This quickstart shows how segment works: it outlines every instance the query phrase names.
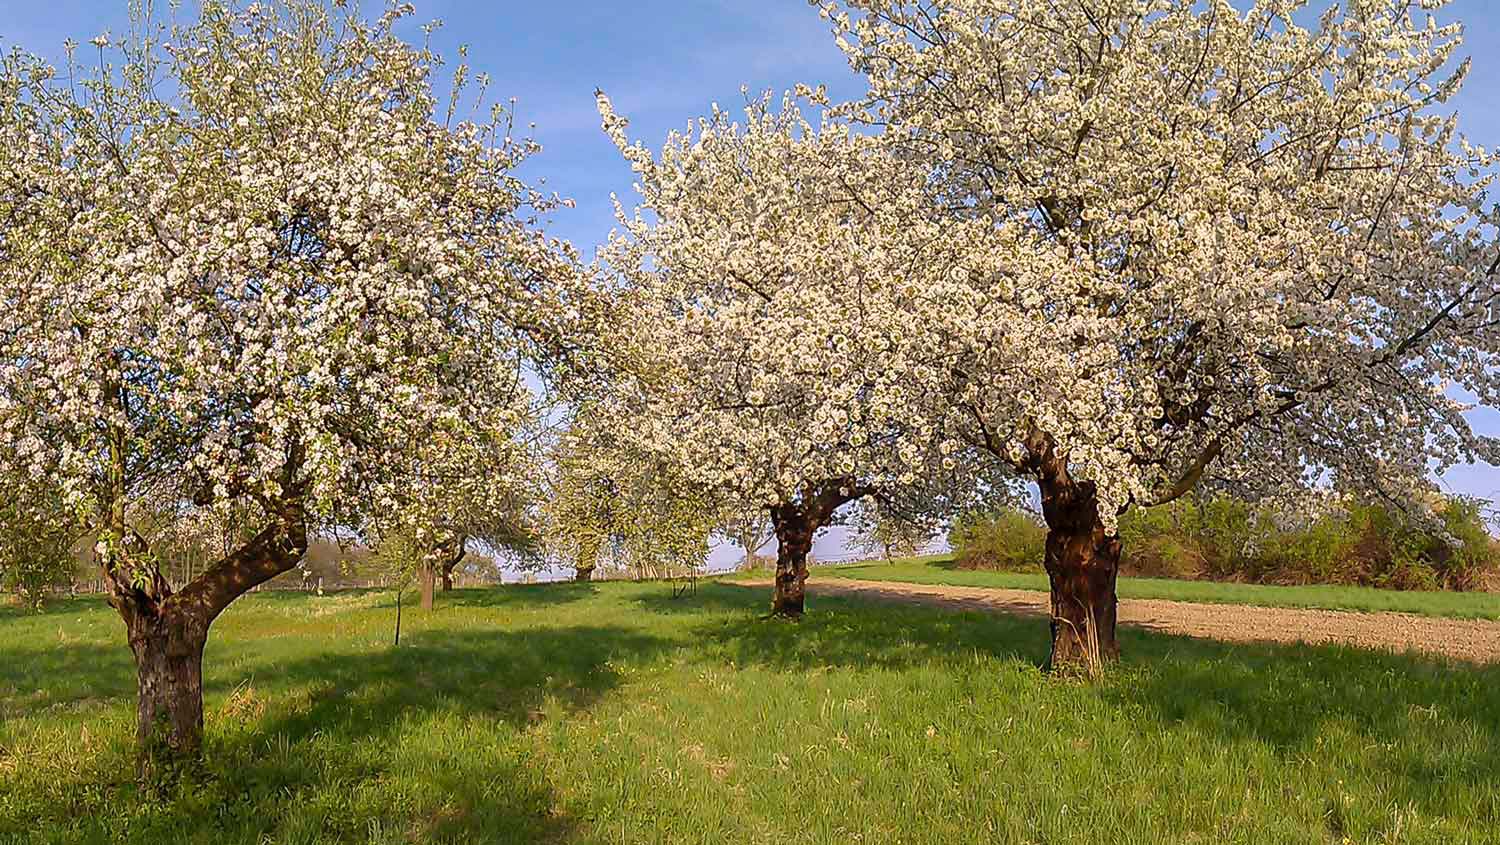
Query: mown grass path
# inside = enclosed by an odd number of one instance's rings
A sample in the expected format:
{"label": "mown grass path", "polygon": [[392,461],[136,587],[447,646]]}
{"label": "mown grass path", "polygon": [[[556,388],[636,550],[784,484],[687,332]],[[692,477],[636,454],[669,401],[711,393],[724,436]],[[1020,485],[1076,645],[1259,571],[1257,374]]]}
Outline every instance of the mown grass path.
{"label": "mown grass path", "polygon": [[[1500,622],[1433,617],[1407,613],[1342,611],[1148,599],[1121,599],[1118,622],[1162,633],[1232,642],[1328,643],[1401,652],[1413,651],[1484,663],[1500,663]],[[1039,591],[821,577],[810,578],[809,597],[825,594],[937,606],[951,609],[1047,615],[1049,594]],[[770,580],[735,582],[745,586],[770,588]]]}

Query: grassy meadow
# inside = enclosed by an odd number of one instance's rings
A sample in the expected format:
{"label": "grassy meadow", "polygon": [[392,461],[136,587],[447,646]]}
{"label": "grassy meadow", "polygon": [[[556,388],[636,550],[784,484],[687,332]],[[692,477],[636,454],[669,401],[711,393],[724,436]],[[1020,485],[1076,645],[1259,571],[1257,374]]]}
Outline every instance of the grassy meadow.
{"label": "grassy meadow", "polygon": [[[1292,608],[1312,608],[1366,612],[1391,611],[1438,617],[1500,620],[1500,594],[1486,592],[1406,591],[1335,585],[1281,586],[1163,578],[1120,577],[1117,594],[1124,599],[1150,599]],[[1045,572],[1013,572],[959,568],[950,554],[901,559],[890,562],[871,562],[815,568],[814,576],[913,583],[1047,591],[1049,583]]]}
{"label": "grassy meadow", "polygon": [[801,624],[761,619],[767,597],[761,589],[711,582],[675,601],[667,584],[564,584],[456,591],[432,613],[405,611],[401,647],[392,647],[391,594],[255,594],[238,601],[215,625],[206,660],[207,763],[166,797],[141,794],[131,780],[134,674],[118,618],[98,600],[61,601],[40,615],[0,606],[0,843],[792,842],[941,843],[1456,843],[1500,841],[1500,670],[1326,646],[1227,645],[1121,629],[1125,662],[1095,684],[1046,676],[1044,621],[816,597]]}

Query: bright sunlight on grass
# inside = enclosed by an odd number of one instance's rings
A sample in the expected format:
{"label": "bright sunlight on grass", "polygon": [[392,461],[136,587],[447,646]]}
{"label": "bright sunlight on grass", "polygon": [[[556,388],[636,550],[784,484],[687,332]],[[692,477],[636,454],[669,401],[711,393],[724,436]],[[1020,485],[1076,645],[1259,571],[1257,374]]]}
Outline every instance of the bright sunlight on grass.
{"label": "bright sunlight on grass", "polygon": [[[1152,599],[1294,608],[1314,608],[1368,612],[1393,611],[1440,617],[1500,620],[1500,594],[1482,592],[1420,591],[1399,591],[1360,587],[1319,585],[1281,586],[1120,576],[1117,592],[1122,599]],[[957,567],[950,555],[933,555],[909,559],[816,568],[816,576],[931,584],[1047,591],[1048,581],[1046,573],[968,570]]]}
{"label": "bright sunlight on grass", "polygon": [[764,620],[761,591],[711,583],[676,601],[665,584],[600,583],[457,591],[430,614],[406,613],[401,647],[391,648],[391,595],[252,595],[235,604],[216,626],[207,658],[207,770],[158,803],[139,794],[132,778],[133,669],[114,614],[99,601],[68,601],[39,616],[0,608],[0,840],[18,842],[874,842],[1221,843],[1480,842],[1500,828],[1500,671],[1335,647],[1230,646],[1123,629],[1125,663],[1094,685],[1042,675],[1044,620],[875,605],[824,597],[801,624]]}

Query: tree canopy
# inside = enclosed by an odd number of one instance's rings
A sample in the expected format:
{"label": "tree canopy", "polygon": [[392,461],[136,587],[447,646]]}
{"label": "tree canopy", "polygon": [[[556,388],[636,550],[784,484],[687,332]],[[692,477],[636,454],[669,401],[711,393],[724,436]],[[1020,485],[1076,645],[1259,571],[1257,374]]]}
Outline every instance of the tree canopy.
{"label": "tree canopy", "polygon": [[1305,21],[1296,4],[1259,3],[1242,13],[1223,0],[1111,0],[1103,3],[970,0],[876,1],[824,6],[849,60],[869,81],[868,95],[842,112],[879,129],[887,146],[926,164],[938,212],[956,221],[984,220],[998,249],[987,266],[960,273],[970,306],[950,312],[945,335],[953,362],[936,386],[952,397],[950,425],[1000,460],[1033,475],[1052,457],[1077,481],[1092,484],[1107,526],[1124,506],[1170,500],[1205,477],[1254,495],[1326,483],[1399,499],[1428,484],[1429,469],[1498,456],[1495,439],[1474,433],[1455,394],[1494,405],[1500,380],[1497,367],[1495,211],[1485,206],[1497,158],[1463,138],[1443,105],[1462,83],[1469,64],[1453,65],[1460,27],[1428,25],[1414,3],[1356,2]]}
{"label": "tree canopy", "polygon": [[1356,2],[1304,22],[1299,4],[1259,3],[1242,14],[1224,0],[1116,0],[1060,3],[1025,0],[866,0],[822,6],[851,65],[869,82],[866,96],[835,110],[874,133],[889,154],[922,167],[933,215],[959,228],[982,223],[988,251],[962,250],[935,336],[945,365],[921,388],[949,398],[944,429],[1038,483],[1049,529],[1047,565],[1054,578],[1054,660],[1074,660],[1091,637],[1112,653],[1118,518],[1128,507],[1168,502],[1206,481],[1254,498],[1314,487],[1350,490],[1400,506],[1431,487],[1428,472],[1461,461],[1500,459],[1496,439],[1473,432],[1464,416],[1466,395],[1493,406],[1500,388],[1496,211],[1486,205],[1497,158],[1463,138],[1442,106],[1461,85],[1468,63],[1451,64],[1461,29],[1436,25],[1412,3]]}
{"label": "tree canopy", "polygon": [[[93,531],[112,601],[125,619],[142,677],[142,747],[167,717],[171,748],[195,750],[202,727],[198,663],[210,620],[243,591],[295,566],[319,526],[359,526],[377,535],[386,526],[428,522],[437,514],[429,482],[475,497],[523,472],[504,442],[530,414],[531,397],[520,376],[525,357],[555,348],[564,309],[552,294],[575,269],[572,250],[541,235],[534,222],[562,202],[532,189],[514,172],[538,147],[514,136],[510,114],[502,108],[458,106],[489,83],[459,64],[446,103],[432,89],[442,57],[395,34],[410,8],[392,5],[376,20],[310,0],[271,4],[205,3],[195,20],[167,27],[142,18],[132,39],[76,47],[65,79],[35,57],[12,51],[0,63],[0,249],[0,473],[42,479],[61,490],[68,512]],[[164,579],[154,551],[127,519],[131,503],[146,497],[205,512],[236,508],[253,528],[245,540],[179,590]]]}

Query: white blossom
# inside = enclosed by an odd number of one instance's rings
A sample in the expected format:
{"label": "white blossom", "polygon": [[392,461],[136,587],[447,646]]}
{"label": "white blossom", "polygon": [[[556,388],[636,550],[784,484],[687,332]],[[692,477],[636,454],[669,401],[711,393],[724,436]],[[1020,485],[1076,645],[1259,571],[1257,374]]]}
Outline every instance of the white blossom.
{"label": "white blossom", "polygon": [[[150,498],[209,515],[251,505],[244,527],[287,523],[293,545],[309,529],[340,527],[376,537],[391,527],[445,525],[462,502],[490,500],[533,476],[533,451],[518,438],[532,420],[534,399],[522,375],[526,359],[557,346],[565,321],[552,293],[577,275],[571,247],[547,240],[531,223],[559,202],[527,187],[513,172],[537,147],[528,140],[509,141],[510,115],[442,123],[429,77],[438,57],[403,42],[391,29],[406,13],[395,9],[372,25],[317,3],[253,7],[234,14],[222,3],[206,3],[200,20],[170,29],[172,90],[147,85],[143,72],[85,78],[78,99],[51,83],[40,61],[12,52],[0,72],[0,351],[0,472],[43,472],[67,497],[74,513],[106,536],[108,555],[121,555],[122,508]],[[149,574],[149,557],[136,553],[132,571],[110,570],[119,580]],[[401,93],[375,100],[362,95],[371,89]]]}
{"label": "white blossom", "polygon": [[1281,3],[1255,3],[1243,12],[1226,1],[863,0],[823,6],[853,66],[868,77],[869,94],[839,112],[872,127],[893,155],[926,165],[936,214],[960,232],[976,220],[992,226],[988,252],[967,255],[939,329],[925,329],[933,357],[949,364],[907,389],[950,396],[947,428],[1021,471],[1037,474],[1044,458],[1096,489],[1101,519],[1111,528],[1120,508],[1167,499],[1203,479],[1255,496],[1329,484],[1401,501],[1426,485],[1428,470],[1500,455],[1494,439],[1473,433],[1453,392],[1500,405],[1499,335],[1491,303],[1499,293],[1494,210],[1483,205],[1495,178],[1495,155],[1462,139],[1444,105],[1463,81],[1468,63],[1452,61],[1461,36],[1457,25],[1438,26],[1406,5],[1358,1],[1308,21]]}

